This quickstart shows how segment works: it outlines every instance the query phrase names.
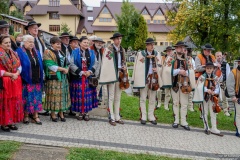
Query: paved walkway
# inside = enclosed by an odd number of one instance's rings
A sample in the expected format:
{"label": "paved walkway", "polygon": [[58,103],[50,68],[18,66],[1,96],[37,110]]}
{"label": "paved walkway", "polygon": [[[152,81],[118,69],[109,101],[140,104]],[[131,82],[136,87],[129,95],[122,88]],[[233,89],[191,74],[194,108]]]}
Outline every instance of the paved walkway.
{"label": "paved walkway", "polygon": [[92,147],[102,149],[116,150],[118,151],[136,153],[145,153],[176,156],[177,157],[199,159],[219,159],[223,156],[240,157],[240,139],[234,136],[234,132],[221,132],[226,135],[224,137],[220,137],[213,135],[205,135],[202,129],[192,128],[191,131],[186,131],[182,128],[174,129],[169,125],[158,124],[157,127],[148,123],[147,125],[143,126],[139,122],[131,121],[125,121],[125,125],[110,126],[106,118],[94,117],[88,122],[83,121],[79,121],[74,118],[67,118],[67,122],[64,123],[60,121],[56,123],[50,121],[49,117],[41,116],[43,124],[42,126],[37,125],[32,123],[28,125],[18,124],[20,130],[8,133],[0,131],[0,140],[13,140],[31,144],[35,144],[52,146],[71,147]]}

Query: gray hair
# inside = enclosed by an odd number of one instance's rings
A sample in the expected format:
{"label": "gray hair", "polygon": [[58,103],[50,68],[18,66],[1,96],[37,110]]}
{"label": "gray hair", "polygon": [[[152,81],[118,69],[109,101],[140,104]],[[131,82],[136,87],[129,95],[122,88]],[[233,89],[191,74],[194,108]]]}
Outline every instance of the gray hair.
{"label": "gray hair", "polygon": [[23,38],[23,45],[28,39],[32,39],[30,38],[34,39],[34,37],[30,35],[24,35]]}
{"label": "gray hair", "polygon": [[98,37],[95,35],[93,35],[89,37],[90,40],[94,40]]}

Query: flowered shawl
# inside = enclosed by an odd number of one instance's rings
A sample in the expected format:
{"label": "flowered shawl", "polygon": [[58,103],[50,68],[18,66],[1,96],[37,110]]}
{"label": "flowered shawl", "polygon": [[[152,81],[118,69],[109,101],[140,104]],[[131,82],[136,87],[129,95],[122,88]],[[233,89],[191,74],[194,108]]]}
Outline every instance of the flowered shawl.
{"label": "flowered shawl", "polygon": [[14,73],[18,71],[16,70],[20,67],[21,63],[20,65],[20,60],[18,56],[15,52],[11,50],[9,52],[10,57],[11,55],[11,60],[3,48],[0,47],[0,70],[4,70],[8,72]]}
{"label": "flowered shawl", "polygon": [[[31,63],[28,56],[25,48],[24,47],[22,48],[17,48],[17,50],[16,50],[20,59],[22,68],[21,76],[27,83],[31,84],[32,82],[32,72]],[[42,58],[40,54],[40,52],[35,49],[33,49],[34,51],[37,55],[38,60],[40,69],[40,82],[42,86],[43,84],[43,69]]]}

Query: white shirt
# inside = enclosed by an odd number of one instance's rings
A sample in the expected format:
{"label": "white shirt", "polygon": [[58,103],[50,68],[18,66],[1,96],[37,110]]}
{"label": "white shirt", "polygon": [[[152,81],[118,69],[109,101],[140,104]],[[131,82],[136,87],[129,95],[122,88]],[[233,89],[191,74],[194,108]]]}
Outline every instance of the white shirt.
{"label": "white shirt", "polygon": [[[150,58],[150,63],[149,67],[148,74],[149,75],[153,73],[152,66],[152,60]],[[153,53],[147,51],[147,54],[150,55]]]}
{"label": "white shirt", "polygon": [[39,51],[41,55],[42,59],[43,57],[43,52],[42,47],[43,47],[41,43],[42,42],[40,42],[38,37],[36,37],[36,41],[37,41],[39,47]]}
{"label": "white shirt", "polygon": [[117,51],[120,51],[120,46],[119,48],[117,47],[113,44],[113,45],[118,53],[117,52],[118,60],[118,68],[121,69],[122,67],[121,59],[121,55],[120,52]]}
{"label": "white shirt", "polygon": [[[218,82],[215,87],[214,93],[217,94],[221,93],[220,92],[220,91],[219,87],[220,89],[219,84]],[[208,92],[209,89],[205,86],[204,87],[204,92]],[[211,75],[208,75],[209,78]]]}

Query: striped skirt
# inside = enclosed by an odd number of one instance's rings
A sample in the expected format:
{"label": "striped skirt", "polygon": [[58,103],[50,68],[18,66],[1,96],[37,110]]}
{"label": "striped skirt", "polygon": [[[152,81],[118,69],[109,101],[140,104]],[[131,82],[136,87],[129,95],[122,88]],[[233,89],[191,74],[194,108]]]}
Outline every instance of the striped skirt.
{"label": "striped skirt", "polygon": [[46,94],[44,106],[44,110],[49,111],[63,112],[69,109],[70,105],[70,101],[69,88],[68,80],[65,78],[63,78],[62,81],[53,80],[49,80],[46,82],[45,89]]}
{"label": "striped skirt", "polygon": [[[85,88],[83,92],[82,89],[82,80],[75,80],[71,81],[70,86],[70,92],[72,109],[73,111],[82,113],[86,113],[90,111],[94,108],[97,108],[98,106],[97,93],[96,88],[89,87],[88,81],[86,78],[85,83]],[[82,92],[84,95],[84,101],[82,97],[82,96]]]}

